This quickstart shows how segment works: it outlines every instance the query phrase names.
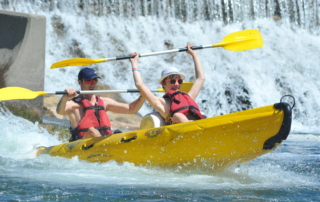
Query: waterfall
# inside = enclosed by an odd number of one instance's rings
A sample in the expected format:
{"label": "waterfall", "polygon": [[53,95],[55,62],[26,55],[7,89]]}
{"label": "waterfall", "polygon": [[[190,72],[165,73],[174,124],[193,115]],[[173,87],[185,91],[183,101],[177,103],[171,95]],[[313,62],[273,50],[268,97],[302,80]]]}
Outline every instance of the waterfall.
{"label": "waterfall", "polygon": [[[127,55],[132,52],[146,53],[184,47],[188,43],[194,45],[203,45],[220,42],[225,36],[233,32],[246,29],[257,29],[261,32],[265,45],[260,49],[238,52],[233,52],[218,48],[198,51],[206,76],[205,84],[196,100],[209,117],[271,104],[278,102],[283,95],[289,94],[295,97],[296,104],[293,110],[293,130],[301,132],[309,132],[320,133],[320,105],[318,101],[320,94],[320,71],[318,67],[320,63],[319,18],[318,10],[320,2],[313,0],[132,0],[66,0],[62,1],[52,0],[0,0],[0,9],[45,15],[47,19],[47,40],[46,44],[45,89],[49,91],[62,90],[67,87],[79,88],[76,81],[78,72],[81,67],[69,67],[51,70],[49,66],[58,61],[76,57],[97,58]],[[186,74],[186,81],[194,81],[194,70],[192,58],[184,53],[178,53],[154,57],[140,58],[139,64],[144,81],[150,88],[158,88],[157,80],[163,68],[167,66],[174,66]],[[135,88],[129,61],[118,61],[91,65],[103,77],[101,82],[115,89]],[[129,102],[137,98],[137,95],[123,94],[122,98]],[[142,115],[152,110],[146,103],[140,111]]]}
{"label": "waterfall", "polygon": [[21,4],[28,3],[45,12],[53,12],[57,10],[64,12],[71,10],[76,11],[77,15],[82,16],[86,16],[91,15],[98,16],[126,18],[135,18],[139,16],[154,16],[160,18],[168,18],[172,17],[183,22],[206,21],[220,21],[226,24],[250,20],[265,19],[272,19],[277,22],[290,24],[291,29],[301,28],[307,30],[312,34],[319,35],[320,15],[318,11],[320,7],[320,2],[316,0],[66,0],[62,1],[52,0],[1,0],[2,9],[19,11]]}

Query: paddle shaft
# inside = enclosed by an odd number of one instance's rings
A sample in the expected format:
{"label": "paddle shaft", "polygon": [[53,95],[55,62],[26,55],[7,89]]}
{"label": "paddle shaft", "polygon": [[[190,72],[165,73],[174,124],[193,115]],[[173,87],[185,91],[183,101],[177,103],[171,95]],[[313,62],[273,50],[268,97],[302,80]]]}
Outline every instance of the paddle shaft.
{"label": "paddle shaft", "polygon": [[[97,90],[81,91],[76,91],[78,95],[79,94],[92,94],[109,93],[139,93],[141,92],[137,89],[127,89],[125,90]],[[60,95],[67,94],[67,92],[65,91],[57,91],[55,92],[47,92],[46,95]],[[152,93],[153,92],[164,92],[163,89],[159,88],[160,89],[150,89]]]}
{"label": "paddle shaft", "polygon": [[[43,91],[32,91],[28,89],[20,87],[6,87],[4,88],[0,88],[0,101],[12,100],[25,99],[33,99],[39,96],[54,95],[68,94],[66,93],[68,92],[64,91],[49,92]],[[78,95],[79,94],[91,94],[112,93],[139,93],[141,92],[137,89],[127,89],[123,90],[94,90],[80,91],[76,91]],[[180,91],[187,92],[189,92],[192,87],[194,83],[192,82],[184,82],[180,87]],[[150,89],[151,92],[165,93],[164,89],[163,88],[160,88],[156,89]]]}
{"label": "paddle shaft", "polygon": [[[142,54],[139,54],[139,57],[145,57],[159,55],[171,53],[182,52],[189,50],[186,48],[181,48],[179,49],[175,49],[164,51],[155,52]],[[99,62],[106,62],[119,60],[123,60],[133,58],[136,56],[130,55],[128,56],[113,57],[109,58],[103,58],[99,59],[102,60]],[[205,45],[195,46],[190,49],[194,50],[209,48],[213,48],[212,44],[208,45]],[[95,61],[98,62],[100,61]]]}
{"label": "paddle shaft", "polygon": [[[226,36],[221,42],[208,45],[195,46],[190,49],[196,50],[210,48],[221,47],[227,50],[234,51],[241,51],[259,48],[263,46],[263,40],[261,35],[259,31],[254,29],[249,30],[245,30],[232,33]],[[99,63],[113,61],[129,59],[134,58],[133,54],[128,56],[124,56],[107,58],[89,59],[91,58],[79,58],[69,59],[57,62],[52,65],[51,68],[52,69],[69,66],[75,66],[90,65],[95,63]],[[175,49],[163,51],[148,53],[143,54],[139,54],[140,57],[143,57],[159,55],[171,53],[183,52],[189,50],[186,48],[181,48],[179,49]]]}

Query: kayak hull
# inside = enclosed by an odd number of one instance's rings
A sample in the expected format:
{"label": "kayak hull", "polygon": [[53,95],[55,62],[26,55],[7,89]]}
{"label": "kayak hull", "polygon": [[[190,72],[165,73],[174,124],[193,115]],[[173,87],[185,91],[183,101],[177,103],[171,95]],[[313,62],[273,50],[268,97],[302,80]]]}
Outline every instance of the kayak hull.
{"label": "kayak hull", "polygon": [[245,162],[256,158],[276,148],[289,134],[291,126],[291,108],[289,104],[285,103],[279,103],[267,106],[224,115],[190,122],[155,128],[116,134],[109,137],[103,137],[80,140],[50,147],[42,147],[38,148],[37,155],[48,154],[52,156],[59,156],[67,158],[71,158],[76,156],[80,159],[95,162],[106,162],[110,161],[123,162],[128,162],[144,166],[149,165],[153,166],[170,167],[202,166],[216,169],[231,165]]}

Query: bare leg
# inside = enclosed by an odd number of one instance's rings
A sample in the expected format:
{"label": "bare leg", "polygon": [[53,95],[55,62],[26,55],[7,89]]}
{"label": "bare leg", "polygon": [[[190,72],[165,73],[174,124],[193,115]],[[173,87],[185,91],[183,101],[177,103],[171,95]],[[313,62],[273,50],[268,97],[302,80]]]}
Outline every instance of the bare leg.
{"label": "bare leg", "polygon": [[173,118],[172,120],[172,124],[174,124],[188,122],[190,121],[184,114],[180,113],[175,113],[172,118]]}
{"label": "bare leg", "polygon": [[99,131],[93,127],[90,127],[87,134],[81,139],[83,139],[96,137],[100,137],[101,135]]}

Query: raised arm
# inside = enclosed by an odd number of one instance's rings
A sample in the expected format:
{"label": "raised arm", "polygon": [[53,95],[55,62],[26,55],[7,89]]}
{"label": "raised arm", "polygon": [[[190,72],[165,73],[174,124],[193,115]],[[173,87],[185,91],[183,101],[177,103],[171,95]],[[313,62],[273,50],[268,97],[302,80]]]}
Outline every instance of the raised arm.
{"label": "raised arm", "polygon": [[190,49],[194,46],[187,45],[188,50],[187,53],[191,55],[194,61],[195,69],[195,73],[196,79],[193,85],[188,94],[189,94],[190,97],[194,99],[196,98],[200,91],[204,82],[205,78],[204,72],[197,52],[198,51]]}
{"label": "raised arm", "polygon": [[140,70],[138,66],[138,62],[139,56],[137,52],[133,53],[129,55],[135,55],[135,57],[129,60],[131,61],[132,67],[133,75],[136,87],[138,88],[142,96],[145,97],[152,107],[159,111],[160,114],[165,114],[165,106],[164,108],[165,103],[164,99],[156,96],[151,92],[149,87],[144,84],[142,77],[140,73]]}

